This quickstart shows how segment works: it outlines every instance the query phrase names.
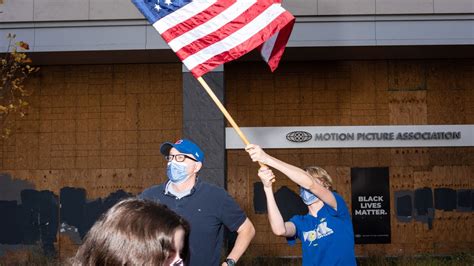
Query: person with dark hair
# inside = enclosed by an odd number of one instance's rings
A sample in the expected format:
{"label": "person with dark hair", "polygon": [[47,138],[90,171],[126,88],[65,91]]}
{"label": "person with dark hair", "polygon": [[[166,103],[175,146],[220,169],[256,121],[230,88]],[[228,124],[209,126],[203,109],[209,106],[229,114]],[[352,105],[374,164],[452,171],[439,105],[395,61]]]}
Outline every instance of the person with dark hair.
{"label": "person with dark hair", "polygon": [[107,211],[93,226],[84,238],[84,242],[78,250],[75,256],[70,260],[70,264],[74,266],[97,265],[138,265],[179,266],[185,264],[188,250],[189,223],[164,205],[133,198],[120,201]]}
{"label": "person with dark hair", "polygon": [[[154,186],[145,190],[139,197],[164,204],[189,221],[191,226],[190,241],[190,266],[213,266],[222,265],[234,266],[247,248],[255,234],[254,226],[233,198],[222,188],[204,181],[198,175],[204,160],[204,154],[198,145],[187,139],[181,139],[174,143],[166,142],[161,145],[160,150],[167,162],[167,171],[168,181],[163,184]],[[220,263],[223,239],[224,225],[232,232],[237,232],[237,237],[234,245],[224,262]]]}
{"label": "person with dark hair", "polygon": [[[263,184],[266,197],[269,222],[275,235],[286,237],[290,245],[294,244],[297,237],[302,243],[302,251],[303,265],[345,265],[356,265],[354,246],[354,237],[353,228],[349,211],[342,197],[333,191],[331,177],[323,168],[314,166],[305,168],[304,170],[289,164],[267,154],[258,145],[248,144],[246,149],[253,161],[267,165],[259,169],[258,174]],[[272,187],[275,176],[272,170],[266,166],[272,167],[283,173],[291,180],[300,186],[300,196],[308,208],[308,215],[295,215],[288,221],[284,221],[276,203]]]}

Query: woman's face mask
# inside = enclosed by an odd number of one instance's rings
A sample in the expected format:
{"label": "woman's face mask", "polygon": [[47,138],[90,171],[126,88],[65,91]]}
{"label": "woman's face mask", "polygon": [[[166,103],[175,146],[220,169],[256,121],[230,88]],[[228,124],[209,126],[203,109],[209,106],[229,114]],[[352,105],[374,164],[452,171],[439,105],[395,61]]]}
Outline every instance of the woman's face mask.
{"label": "woman's face mask", "polygon": [[168,163],[167,168],[167,175],[170,181],[175,184],[180,184],[184,182],[188,179],[190,175],[187,172],[187,166],[183,164],[180,164],[174,161]]}
{"label": "woman's face mask", "polygon": [[319,198],[311,192],[308,190],[302,187],[300,187],[300,196],[305,204],[309,206],[310,205],[319,200]]}

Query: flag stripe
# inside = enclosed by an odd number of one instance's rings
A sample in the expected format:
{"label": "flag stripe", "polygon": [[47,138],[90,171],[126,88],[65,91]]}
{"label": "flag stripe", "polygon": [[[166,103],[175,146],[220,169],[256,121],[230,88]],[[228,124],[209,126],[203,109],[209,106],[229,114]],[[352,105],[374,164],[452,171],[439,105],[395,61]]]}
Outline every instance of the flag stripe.
{"label": "flag stripe", "polygon": [[249,8],[257,1],[238,1],[236,2],[220,14],[200,25],[174,39],[169,41],[169,45],[175,52],[195,41],[206,36],[211,33],[216,31],[220,29],[230,22],[231,22],[238,17]]}
{"label": "flag stripe", "polygon": [[[280,15],[286,11],[282,8],[280,4],[273,4],[253,20],[231,35],[199,51],[183,60],[183,63],[190,69],[196,68],[194,67],[205,62],[211,58],[224,52],[232,49],[250,39],[257,37],[257,39],[267,39],[260,36],[254,36],[259,32],[273,22]],[[244,49],[248,52],[262,43],[259,43],[251,49]],[[274,31],[270,36],[274,34]]]}
{"label": "flag stripe", "polygon": [[195,0],[181,8],[157,21],[152,25],[160,34],[171,28],[196,15],[205,10],[214,4],[217,0],[208,1],[210,0]]}
{"label": "flag stripe", "polygon": [[[191,64],[185,64],[188,69],[192,72],[194,76],[198,77],[204,74],[223,63],[236,59],[243,55],[252,50],[261,44],[261,40],[268,39],[273,33],[267,30],[267,28],[263,28],[257,34],[253,34],[250,39],[238,45],[219,54],[217,54],[200,63],[201,64],[195,64],[193,68],[190,68]],[[279,17],[271,22],[267,27],[278,31],[278,27],[283,27],[287,24],[294,20],[294,18],[289,12],[285,11],[286,12],[281,13]],[[183,64],[185,61],[183,59]]]}
{"label": "flag stripe", "polygon": [[246,24],[251,23],[256,18],[264,11],[270,7],[268,5],[264,5],[260,3],[256,3],[248,9],[237,18],[230,23],[228,23],[217,31],[202,38],[184,47],[180,50],[176,52],[181,59],[183,60],[189,56],[219,41],[224,39],[239,30],[243,28]]}
{"label": "flag stripe", "polygon": [[225,10],[230,6],[236,2],[236,0],[219,0],[219,1],[200,13],[178,24],[173,27],[168,29],[161,34],[164,40],[172,40],[186,32],[191,31],[194,27],[198,26],[204,22],[209,20],[213,18]]}

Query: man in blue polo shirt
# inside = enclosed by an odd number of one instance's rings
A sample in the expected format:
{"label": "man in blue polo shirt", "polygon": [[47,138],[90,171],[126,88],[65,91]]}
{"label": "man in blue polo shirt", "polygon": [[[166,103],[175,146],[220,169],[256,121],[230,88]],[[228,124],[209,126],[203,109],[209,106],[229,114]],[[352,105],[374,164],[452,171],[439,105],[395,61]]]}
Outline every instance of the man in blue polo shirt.
{"label": "man in blue polo shirt", "polygon": [[202,166],[204,155],[201,149],[194,143],[186,139],[181,139],[174,143],[166,142],[161,145],[160,151],[168,162],[167,171],[168,181],[163,184],[150,187],[140,194],[139,198],[150,200],[164,204],[186,219],[191,224],[190,242],[190,266],[215,266],[220,265],[220,261],[223,239],[224,225],[232,232],[237,232],[237,238],[233,248],[222,265],[233,266],[246,250],[255,234],[254,226],[236,202],[224,189],[201,180],[197,175]]}

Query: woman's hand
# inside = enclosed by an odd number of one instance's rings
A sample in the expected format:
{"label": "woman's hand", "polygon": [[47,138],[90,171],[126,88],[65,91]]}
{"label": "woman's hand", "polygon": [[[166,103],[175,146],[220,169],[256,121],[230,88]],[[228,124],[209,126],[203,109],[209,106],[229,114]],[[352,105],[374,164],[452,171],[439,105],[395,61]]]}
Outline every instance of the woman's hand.
{"label": "woman's hand", "polygon": [[272,182],[274,182],[275,178],[275,176],[273,172],[270,168],[266,167],[261,167],[258,172],[258,175],[262,182],[264,186],[264,187],[271,188],[272,186]]}
{"label": "woman's hand", "polygon": [[252,144],[248,144],[245,149],[249,154],[253,162],[259,162],[261,163],[261,167],[258,173],[259,176],[263,183],[265,187],[271,187],[271,184],[266,184],[265,182],[267,181],[271,182],[275,182],[275,176],[271,170],[267,167],[267,163],[270,156],[264,152],[262,148],[258,145]]}
{"label": "woman's hand", "polygon": [[264,164],[266,164],[269,155],[264,152],[262,148],[258,145],[252,144],[248,144],[245,149],[249,154],[253,162],[260,162]]}

